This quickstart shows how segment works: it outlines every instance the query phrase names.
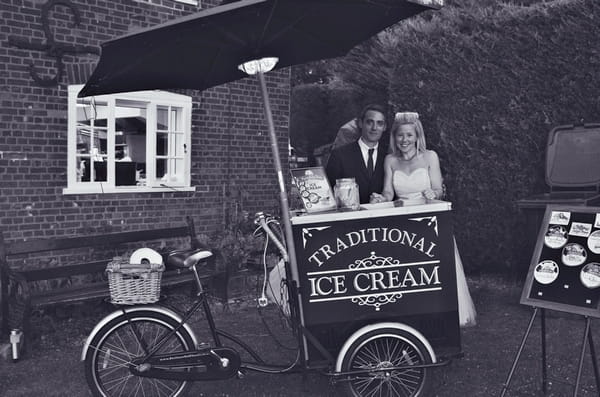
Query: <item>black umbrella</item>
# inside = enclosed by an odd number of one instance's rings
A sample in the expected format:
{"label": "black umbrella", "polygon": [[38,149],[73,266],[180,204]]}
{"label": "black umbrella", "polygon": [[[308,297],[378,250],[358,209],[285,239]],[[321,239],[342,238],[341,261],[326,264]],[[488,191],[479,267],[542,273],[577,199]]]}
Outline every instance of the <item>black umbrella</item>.
{"label": "black umbrella", "polygon": [[240,0],[221,5],[104,43],[99,63],[89,80],[80,93],[80,97],[136,90],[185,88],[201,90],[245,77],[249,74],[256,74],[260,82],[273,155],[279,184],[282,215],[290,259],[294,263],[295,257],[287,197],[273,121],[263,73],[273,69],[344,55],[356,45],[399,21],[424,11],[442,7],[444,0]]}
{"label": "black umbrella", "polygon": [[85,96],[148,89],[192,88],[202,90],[247,76],[238,66],[248,61],[269,57],[278,57],[276,68],[280,68],[316,60],[342,56],[359,43],[401,20],[437,6],[442,0],[312,0],[241,0],[209,9],[109,41],[102,45],[102,56],[93,74],[79,96]]}

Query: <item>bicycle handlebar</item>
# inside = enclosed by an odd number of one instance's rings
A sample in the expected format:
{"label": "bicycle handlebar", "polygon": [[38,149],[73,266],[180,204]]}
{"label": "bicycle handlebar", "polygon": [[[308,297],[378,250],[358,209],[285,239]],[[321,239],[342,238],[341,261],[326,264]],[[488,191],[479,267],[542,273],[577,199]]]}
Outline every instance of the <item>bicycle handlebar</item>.
{"label": "bicycle handlebar", "polygon": [[258,224],[267,234],[273,241],[279,250],[285,262],[289,262],[289,257],[286,248],[271,229],[268,224],[267,218],[272,222],[272,217],[262,212],[257,212],[255,219],[255,224]]}

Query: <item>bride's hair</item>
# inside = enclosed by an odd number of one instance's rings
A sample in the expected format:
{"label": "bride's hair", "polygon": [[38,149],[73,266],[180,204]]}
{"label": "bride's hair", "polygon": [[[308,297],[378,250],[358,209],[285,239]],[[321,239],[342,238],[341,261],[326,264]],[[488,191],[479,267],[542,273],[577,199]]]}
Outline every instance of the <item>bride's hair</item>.
{"label": "bride's hair", "polygon": [[397,155],[398,150],[395,136],[400,126],[408,124],[414,126],[417,138],[416,147],[417,151],[417,155],[424,153],[426,150],[426,142],[423,127],[419,119],[419,114],[415,112],[397,112],[395,116],[392,128],[390,134],[390,143],[389,147],[392,154]]}

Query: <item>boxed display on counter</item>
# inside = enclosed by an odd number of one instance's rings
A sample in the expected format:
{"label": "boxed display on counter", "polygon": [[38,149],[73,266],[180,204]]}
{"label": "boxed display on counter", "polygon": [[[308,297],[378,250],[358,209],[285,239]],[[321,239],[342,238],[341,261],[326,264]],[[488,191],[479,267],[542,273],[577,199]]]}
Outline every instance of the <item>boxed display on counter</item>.
{"label": "boxed display on counter", "polygon": [[291,173],[301,198],[303,204],[306,211],[310,213],[334,210],[337,208],[336,201],[333,192],[326,175],[323,167],[310,167],[308,168],[291,169]]}

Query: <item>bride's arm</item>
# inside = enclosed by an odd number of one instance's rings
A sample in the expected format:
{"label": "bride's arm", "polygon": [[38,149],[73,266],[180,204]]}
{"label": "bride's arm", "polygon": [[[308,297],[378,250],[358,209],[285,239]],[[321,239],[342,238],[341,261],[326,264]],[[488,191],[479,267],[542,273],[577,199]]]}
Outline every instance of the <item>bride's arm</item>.
{"label": "bride's arm", "polygon": [[381,193],[381,197],[374,196],[371,200],[372,203],[378,203],[384,201],[392,201],[394,198],[394,188],[392,185],[392,176],[394,172],[392,169],[392,165],[393,157],[391,154],[388,154],[383,161],[383,190]]}
{"label": "bride's arm", "polygon": [[439,158],[436,152],[432,150],[428,150],[427,153],[428,168],[431,185],[431,192],[425,191],[424,194],[427,198],[441,199],[443,196],[443,180],[442,176],[439,162]]}

